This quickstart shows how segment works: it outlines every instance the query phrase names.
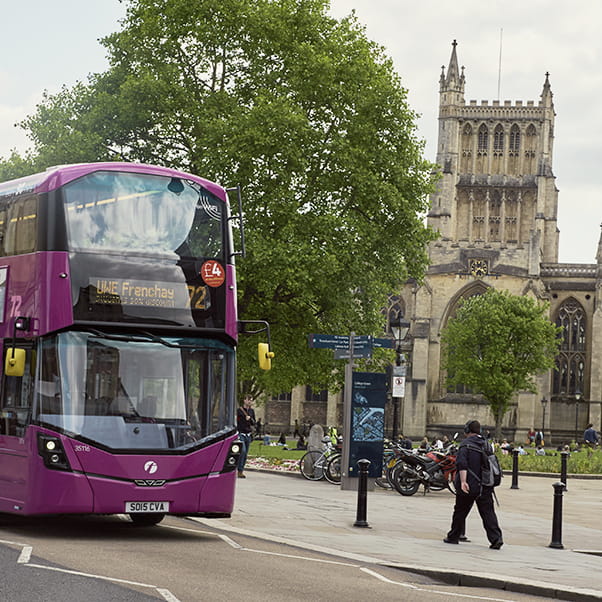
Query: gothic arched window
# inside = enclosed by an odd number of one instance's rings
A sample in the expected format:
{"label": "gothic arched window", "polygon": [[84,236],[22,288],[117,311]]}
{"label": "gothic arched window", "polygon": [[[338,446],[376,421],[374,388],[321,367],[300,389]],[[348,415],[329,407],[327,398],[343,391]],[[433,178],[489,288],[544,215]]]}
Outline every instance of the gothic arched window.
{"label": "gothic arched window", "polygon": [[[459,305],[462,300],[475,296],[484,294],[489,288],[481,282],[479,281],[467,287],[457,298],[450,301],[449,312],[445,320],[445,323],[455,316]],[[442,366],[440,366],[441,381],[443,384],[443,389],[447,394],[472,395],[475,393],[471,388],[463,384],[452,385],[446,384],[447,376]]]}
{"label": "gothic arched window", "polygon": [[503,153],[504,147],[504,134],[503,127],[499,124],[495,127],[494,134],[494,153],[499,153],[499,154]]}
{"label": "gothic arched window", "polygon": [[558,356],[556,358],[556,370],[554,371],[552,391],[554,395],[563,396],[573,396],[578,392],[584,394],[586,349],[586,317],[582,306],[576,300],[571,298],[563,302],[558,311],[556,325],[562,327],[562,340]]}
{"label": "gothic arched window", "polygon": [[511,128],[510,132],[509,149],[510,153],[517,153],[520,148],[520,130],[518,125],[514,124]]}
{"label": "gothic arched window", "polygon": [[479,128],[478,133],[478,151],[483,154],[486,154],[488,149],[488,133],[489,135],[488,129],[486,125],[482,124]]}
{"label": "gothic arched window", "polygon": [[398,295],[390,295],[388,301],[388,306],[386,310],[386,325],[385,332],[392,335],[391,324],[396,322],[405,315],[405,309],[403,301]]}

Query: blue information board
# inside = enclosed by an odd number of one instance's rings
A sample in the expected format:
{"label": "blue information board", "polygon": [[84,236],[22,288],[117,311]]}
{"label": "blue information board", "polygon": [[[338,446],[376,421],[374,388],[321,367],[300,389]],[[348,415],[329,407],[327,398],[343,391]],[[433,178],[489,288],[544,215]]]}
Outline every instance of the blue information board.
{"label": "blue information board", "polygon": [[387,379],[385,373],[372,373],[354,372],[352,381],[351,412],[349,466],[348,475],[351,477],[359,475],[358,460],[363,459],[370,460],[369,476],[374,478],[382,476],[382,466],[385,414],[385,405],[387,397]]}

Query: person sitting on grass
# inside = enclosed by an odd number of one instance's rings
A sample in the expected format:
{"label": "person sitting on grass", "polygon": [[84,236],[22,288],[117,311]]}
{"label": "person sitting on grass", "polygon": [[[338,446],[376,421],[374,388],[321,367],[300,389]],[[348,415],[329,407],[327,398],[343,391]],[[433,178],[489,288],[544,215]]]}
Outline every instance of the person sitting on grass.
{"label": "person sitting on grass", "polygon": [[278,440],[277,445],[283,447],[283,449],[288,449],[287,444],[286,437],[284,433],[282,432]]}

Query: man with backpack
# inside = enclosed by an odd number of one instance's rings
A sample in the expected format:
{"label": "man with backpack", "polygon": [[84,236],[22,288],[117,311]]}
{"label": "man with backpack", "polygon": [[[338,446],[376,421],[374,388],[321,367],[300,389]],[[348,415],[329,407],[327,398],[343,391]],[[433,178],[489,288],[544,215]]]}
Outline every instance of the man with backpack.
{"label": "man with backpack", "polygon": [[456,498],[450,530],[443,541],[452,544],[458,544],[464,532],[466,519],[475,501],[492,549],[499,550],[503,544],[503,539],[494,508],[494,486],[499,483],[501,475],[497,461],[489,458],[493,451],[489,442],[482,437],[480,423],[476,420],[471,420],[465,425],[464,430],[466,436],[459,447],[456,459],[457,472],[455,481],[456,493]]}

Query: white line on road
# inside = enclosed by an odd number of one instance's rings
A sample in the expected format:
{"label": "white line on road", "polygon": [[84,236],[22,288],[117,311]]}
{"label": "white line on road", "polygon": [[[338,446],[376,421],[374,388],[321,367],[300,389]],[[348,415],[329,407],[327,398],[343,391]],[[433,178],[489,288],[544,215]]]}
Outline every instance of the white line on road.
{"label": "white line on road", "polygon": [[157,588],[157,592],[163,596],[167,602],[181,602],[169,591],[170,590]]}
{"label": "white line on road", "polygon": [[32,547],[30,546],[23,546],[21,553],[17,561],[17,563],[29,563],[31,556],[32,551]]}
{"label": "white line on road", "polygon": [[416,586],[414,585],[396,581],[388,578],[371,569],[364,567],[360,567],[362,571],[384,582],[412,589],[412,590],[426,592],[447,597],[455,597],[489,601],[492,602],[509,602],[509,599],[501,599],[490,597],[477,596],[468,594],[449,592],[451,591],[439,591],[435,589]]}
{"label": "white line on road", "polygon": [[[247,548],[239,544],[226,535],[215,532],[199,531],[204,534],[211,534],[221,539],[230,546],[243,552],[249,552],[315,562],[345,566],[352,568],[358,568],[365,573],[386,583],[403,587],[417,591],[425,592],[443,596],[481,600],[492,602],[509,602],[508,599],[502,599],[491,597],[475,596],[468,594],[464,594],[421,587],[415,585],[392,580],[367,567],[352,563],[312,558],[304,556],[280,553]],[[273,543],[282,543],[286,545],[295,545],[285,540],[277,541],[281,538],[273,538]],[[255,536],[244,532],[238,532],[237,529],[231,528],[231,532],[236,532],[240,535]],[[167,528],[181,529],[182,528],[163,526]],[[269,538],[261,538],[269,541]]]}
{"label": "white line on road", "polygon": [[300,559],[312,562],[316,562],[320,563],[344,566],[354,568],[360,568],[360,565],[354,564],[338,561],[333,561],[324,559],[312,558],[304,556],[280,553],[260,550],[246,548],[239,546],[242,552],[243,551],[282,557],[296,559]]}
{"label": "white line on road", "polygon": [[236,549],[246,549],[226,535],[222,534],[217,534],[220,539],[232,547]]}
{"label": "white line on road", "polygon": [[157,589],[157,586],[118,578],[99,575],[61,568],[57,567],[53,567],[31,563],[29,563],[25,566],[36,568],[76,575],[101,580],[114,582],[154,589]]}
{"label": "white line on road", "polygon": [[32,563],[30,563],[31,556],[34,548],[25,544],[6,540],[0,540],[0,544],[3,544],[21,547],[21,551],[17,561],[18,564],[29,567],[48,570],[58,572],[118,583],[152,589],[154,589],[168,602],[180,602],[178,598],[172,594],[169,590],[158,587],[154,585],[117,578],[82,572],[78,571]]}

